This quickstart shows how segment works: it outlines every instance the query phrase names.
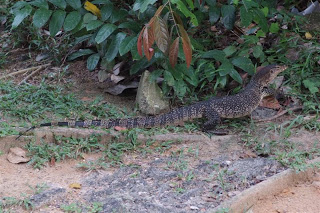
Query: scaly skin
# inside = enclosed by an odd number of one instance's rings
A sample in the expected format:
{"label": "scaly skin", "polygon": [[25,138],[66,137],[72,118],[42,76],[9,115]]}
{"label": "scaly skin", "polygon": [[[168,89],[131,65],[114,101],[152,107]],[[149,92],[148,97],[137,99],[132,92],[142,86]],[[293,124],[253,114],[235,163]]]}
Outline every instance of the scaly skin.
{"label": "scaly skin", "polygon": [[204,117],[208,119],[204,124],[203,129],[208,130],[214,128],[216,124],[220,121],[220,118],[236,118],[248,115],[255,109],[256,109],[263,97],[271,95],[269,89],[267,88],[271,81],[281,72],[288,68],[287,66],[269,65],[262,69],[253,76],[250,82],[242,91],[235,95],[226,96],[219,98],[214,97],[206,101],[198,102],[192,105],[174,109],[167,113],[155,116],[138,117],[118,119],[97,120],[74,121],[45,123],[34,127],[33,128],[44,126],[60,126],[79,127],[100,126],[105,128],[109,128],[117,126],[128,128],[149,128],[157,126],[164,126],[194,119],[195,118],[200,118]]}

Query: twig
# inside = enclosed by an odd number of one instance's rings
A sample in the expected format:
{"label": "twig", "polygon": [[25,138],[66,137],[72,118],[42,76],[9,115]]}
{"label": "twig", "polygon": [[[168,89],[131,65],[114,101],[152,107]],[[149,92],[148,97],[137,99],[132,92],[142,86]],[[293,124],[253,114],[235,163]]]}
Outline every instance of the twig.
{"label": "twig", "polygon": [[43,68],[47,67],[51,65],[51,63],[47,63],[49,64],[39,65],[41,66],[32,67],[20,70],[9,74],[4,76],[0,77],[0,80],[3,79],[14,76],[15,75],[16,75],[27,72],[40,68],[42,69]]}
{"label": "twig", "polygon": [[34,71],[23,79],[18,85],[22,85],[20,84],[24,83],[30,78],[38,72],[44,68],[45,67],[40,67]]}
{"label": "twig", "polygon": [[283,111],[274,116],[270,117],[271,118],[259,119],[255,120],[256,122],[260,122],[269,121],[273,120],[285,114],[290,111],[293,111],[298,110],[303,108],[303,106],[297,106],[290,108]]}

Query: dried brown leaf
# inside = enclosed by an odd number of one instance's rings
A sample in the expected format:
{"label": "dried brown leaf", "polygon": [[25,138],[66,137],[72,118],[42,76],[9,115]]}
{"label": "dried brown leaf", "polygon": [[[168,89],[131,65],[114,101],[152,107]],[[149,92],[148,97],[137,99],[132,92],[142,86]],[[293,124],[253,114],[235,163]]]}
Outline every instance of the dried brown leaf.
{"label": "dried brown leaf", "polygon": [[140,33],[138,38],[137,45],[138,54],[142,57],[143,56],[142,53],[142,36],[145,29],[145,28],[144,26]]}
{"label": "dried brown leaf", "polygon": [[144,53],[147,59],[150,61],[154,53],[153,49],[151,47],[152,43],[152,39],[154,41],[153,33],[151,34],[148,33],[152,31],[148,29],[150,28],[148,27],[147,26],[144,30],[143,35],[143,43]]}
{"label": "dried brown leaf", "polygon": [[183,50],[185,55],[187,67],[189,68],[190,65],[192,60],[192,48],[190,40],[188,35],[183,26],[179,24],[178,26],[179,28],[180,33],[182,38]]}
{"label": "dried brown leaf", "polygon": [[154,32],[156,43],[159,48],[163,53],[167,54],[167,53],[169,46],[169,33],[168,28],[166,22],[161,18],[159,17],[155,19],[154,26]]}

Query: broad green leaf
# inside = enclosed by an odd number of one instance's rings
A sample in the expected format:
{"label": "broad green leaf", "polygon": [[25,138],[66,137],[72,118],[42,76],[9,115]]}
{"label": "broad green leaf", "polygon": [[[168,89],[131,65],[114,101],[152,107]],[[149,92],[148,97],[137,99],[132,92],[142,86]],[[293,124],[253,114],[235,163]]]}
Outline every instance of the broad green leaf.
{"label": "broad green leaf", "polygon": [[110,3],[110,0],[95,0],[90,3],[94,4],[106,4]]}
{"label": "broad green leaf", "polygon": [[101,19],[102,21],[106,21],[111,15],[113,10],[113,5],[110,1],[108,4],[104,5],[101,9]]}
{"label": "broad green leaf", "polygon": [[198,26],[198,21],[196,16],[191,12],[189,10],[181,0],[171,0],[172,3],[176,4],[178,9],[187,17],[190,17],[191,19],[191,21],[194,26]]}
{"label": "broad green leaf", "polygon": [[158,0],[144,0],[142,4],[141,3],[140,12],[142,13],[147,10],[148,6],[148,5],[153,4]]}
{"label": "broad green leaf", "polygon": [[183,98],[185,95],[187,90],[187,86],[185,82],[183,80],[179,80],[174,82],[176,83],[173,85],[173,87],[175,91],[175,92],[179,98]]}
{"label": "broad green leaf", "polygon": [[186,1],[188,5],[191,9],[192,10],[194,10],[194,4],[192,0],[186,0]]}
{"label": "broad green leaf", "polygon": [[78,49],[80,50],[70,55],[67,59],[69,61],[71,61],[79,57],[87,55],[94,53],[95,52],[90,49]]}
{"label": "broad green leaf", "polygon": [[265,17],[263,12],[261,11],[263,10],[257,9],[254,10],[255,15],[254,20],[257,24],[258,22],[259,28],[260,26],[262,30],[266,33],[268,32],[268,25],[266,17]]}
{"label": "broad green leaf", "polygon": [[15,14],[15,17],[13,21],[11,29],[15,29],[27,16],[29,16],[32,11],[32,7],[29,5],[26,6],[17,12],[17,14]]}
{"label": "broad green leaf", "polygon": [[248,0],[242,0],[243,5],[248,9],[248,10],[255,7],[259,7],[258,3],[254,2],[256,1]]}
{"label": "broad green leaf", "polygon": [[279,24],[277,23],[271,23],[270,30],[271,33],[278,33],[279,29]]}
{"label": "broad green leaf", "polygon": [[81,0],[66,0],[66,1],[68,4],[69,5],[76,10],[80,9],[81,7]]}
{"label": "broad green leaf", "polygon": [[154,82],[155,81],[162,75],[164,70],[157,69],[157,70],[152,71],[150,75],[150,80],[149,78],[150,82]]}
{"label": "broad green leaf", "polygon": [[267,17],[269,10],[269,8],[267,7],[262,8],[261,10],[263,13],[265,17]]}
{"label": "broad green leaf", "polygon": [[57,34],[60,29],[62,28],[66,14],[66,12],[61,10],[56,10],[53,14],[50,21],[49,26],[50,35],[53,37]]}
{"label": "broad green leaf", "polygon": [[223,23],[226,28],[227,29],[232,30],[235,22],[235,7],[232,5],[224,5],[221,7],[222,21]]}
{"label": "broad green leaf", "polygon": [[261,29],[257,31],[256,36],[257,37],[265,37],[266,35],[266,33],[262,30]]}
{"label": "broad green leaf", "polygon": [[308,88],[311,93],[314,94],[318,92],[319,92],[319,85],[318,85],[314,82],[308,79],[304,80],[303,79],[303,83],[306,88]]}
{"label": "broad green leaf", "polygon": [[128,12],[126,10],[122,9],[119,10],[113,9],[112,13],[110,17],[110,22],[113,23],[118,22],[116,21],[123,20],[128,14]]}
{"label": "broad green leaf", "polygon": [[121,56],[125,54],[131,50],[133,46],[135,46],[137,43],[137,36],[129,36],[122,40],[122,41],[119,48],[119,52]]}
{"label": "broad green leaf", "polygon": [[97,16],[94,15],[90,13],[86,13],[83,17],[83,22],[84,24],[88,24],[90,22],[94,20],[97,20]]}
{"label": "broad green leaf", "polygon": [[245,27],[249,26],[251,24],[253,19],[253,15],[251,11],[247,10],[247,8],[245,6],[241,6],[240,8],[240,12],[241,24]]}
{"label": "broad green leaf", "polygon": [[41,8],[49,9],[49,8],[48,4],[46,0],[37,0],[30,2],[31,5]]}
{"label": "broad green leaf", "polygon": [[43,7],[42,7],[35,11],[37,12],[34,13],[33,20],[33,25],[38,28],[40,28],[46,24],[46,23],[49,19],[52,13],[52,11],[47,9]]}
{"label": "broad green leaf", "polygon": [[115,25],[111,24],[104,24],[100,29],[97,34],[95,38],[95,41],[99,44],[101,43],[111,35],[117,28]]}
{"label": "broad green leaf", "polygon": [[218,70],[219,70],[219,74],[220,76],[224,76],[231,73],[232,69],[234,69],[233,65],[228,61],[226,61],[222,63]]}
{"label": "broad green leaf", "polygon": [[93,30],[98,28],[99,27],[103,24],[103,22],[99,20],[93,20],[89,22],[86,26],[87,31]]}
{"label": "broad green leaf", "polygon": [[143,70],[147,67],[151,65],[151,64],[155,62],[155,60],[153,57],[149,62],[145,57],[137,61],[131,66],[130,71],[130,75],[132,75],[136,73],[141,70]]}
{"label": "broad green leaf", "polygon": [[232,64],[237,67],[238,67],[246,72],[247,72],[251,75],[255,74],[254,73],[254,66],[249,58],[243,57],[236,57],[232,59]]}
{"label": "broad green leaf", "polygon": [[169,86],[174,86],[175,82],[174,78],[170,72],[166,70],[164,72],[164,79]]}
{"label": "broad green leaf", "polygon": [[77,11],[72,11],[72,12],[68,14],[64,22],[64,27],[63,27],[65,31],[68,31],[72,30],[77,26],[81,19],[81,14]]}
{"label": "broad green leaf", "polygon": [[230,46],[226,47],[223,51],[226,55],[227,57],[230,56],[237,51],[236,47],[234,46]]}
{"label": "broad green leaf", "polygon": [[13,10],[18,10],[28,5],[28,2],[24,1],[19,1],[15,3],[12,7]]}
{"label": "broad green leaf", "polygon": [[100,56],[97,52],[96,54],[92,54],[92,55],[88,57],[87,62],[87,69],[90,71],[94,70],[96,67],[100,59]]}
{"label": "broad green leaf", "polygon": [[226,55],[223,51],[219,50],[210,50],[212,51],[208,51],[202,55],[202,58],[214,58],[214,59],[219,61],[222,62],[226,60],[227,60]]}
{"label": "broad green leaf", "polygon": [[209,20],[211,24],[213,24],[217,22],[219,20],[220,16],[220,8],[216,6],[211,6],[209,9]]}
{"label": "broad green leaf", "polygon": [[62,8],[60,9],[65,9],[66,8],[66,4],[65,0],[47,0],[56,6]]}
{"label": "broad green leaf", "polygon": [[109,46],[108,50],[105,55],[104,57],[109,61],[113,60],[115,58],[119,51],[119,47],[121,43],[126,36],[126,34],[121,32],[119,33],[115,36],[115,40],[114,38]]}
{"label": "broad green leaf", "polygon": [[88,34],[84,35],[80,37],[75,38],[75,42],[73,43],[78,44],[85,41],[89,40],[92,35],[93,34]]}
{"label": "broad green leaf", "polygon": [[135,23],[137,22],[131,21],[127,21],[129,22],[124,22],[118,25],[118,28],[121,29],[121,28],[128,29],[132,30],[137,33],[141,30],[140,26]]}
{"label": "broad green leaf", "polygon": [[230,73],[229,74],[234,80],[241,84],[242,84],[242,79],[240,75],[235,69],[231,69]]}
{"label": "broad green leaf", "polygon": [[257,45],[253,47],[253,55],[255,58],[259,58],[263,52],[262,46],[258,45]]}

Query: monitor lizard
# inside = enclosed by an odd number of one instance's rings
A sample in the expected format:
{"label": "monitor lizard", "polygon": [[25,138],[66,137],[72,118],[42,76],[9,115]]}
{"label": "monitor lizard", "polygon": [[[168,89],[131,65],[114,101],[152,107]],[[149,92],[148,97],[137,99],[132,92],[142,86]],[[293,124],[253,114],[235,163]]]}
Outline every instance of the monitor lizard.
{"label": "monitor lizard", "polygon": [[245,116],[251,114],[252,111],[257,108],[260,102],[264,97],[275,94],[275,91],[267,87],[276,76],[288,67],[284,65],[268,65],[260,70],[259,72],[255,73],[246,87],[237,94],[223,97],[214,97],[208,100],[195,103],[191,105],[174,109],[166,113],[154,116],[137,117],[129,118],[98,120],[70,121],[45,123],[31,127],[29,130],[39,127],[50,126],[86,127],[94,126],[98,126],[106,128],[116,127],[135,128],[149,128],[157,126],[165,126],[171,124],[176,124],[182,121],[188,121],[197,118],[206,118],[207,120],[203,125],[203,130],[211,130],[219,123],[221,118],[236,118]]}

